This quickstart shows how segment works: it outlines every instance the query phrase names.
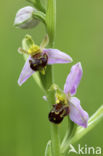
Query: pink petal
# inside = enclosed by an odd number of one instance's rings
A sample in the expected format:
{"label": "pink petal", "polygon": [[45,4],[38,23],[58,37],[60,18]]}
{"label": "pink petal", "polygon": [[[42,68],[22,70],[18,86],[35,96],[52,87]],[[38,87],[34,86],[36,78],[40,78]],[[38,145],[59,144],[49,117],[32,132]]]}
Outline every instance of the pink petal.
{"label": "pink petal", "polygon": [[69,115],[71,120],[77,124],[85,128],[88,126],[88,120],[89,116],[88,118],[88,113],[85,111],[83,109],[80,105],[80,100],[79,99],[75,97],[71,97],[71,99],[69,101],[69,107],[70,111]]}
{"label": "pink petal", "polygon": [[81,63],[80,62],[72,66],[71,70],[68,76],[67,77],[66,82],[64,86],[64,90],[65,94],[71,93],[69,94],[73,95],[76,94],[76,91],[82,77],[82,72],[83,74]]}
{"label": "pink petal", "polygon": [[30,60],[30,56],[29,56],[23,68],[19,78],[18,80],[18,84],[21,86],[34,72],[30,67],[29,60]]}
{"label": "pink petal", "polygon": [[48,56],[48,64],[58,64],[71,63],[72,62],[72,58],[70,56],[63,52],[57,49],[43,49],[43,52],[47,54]]}

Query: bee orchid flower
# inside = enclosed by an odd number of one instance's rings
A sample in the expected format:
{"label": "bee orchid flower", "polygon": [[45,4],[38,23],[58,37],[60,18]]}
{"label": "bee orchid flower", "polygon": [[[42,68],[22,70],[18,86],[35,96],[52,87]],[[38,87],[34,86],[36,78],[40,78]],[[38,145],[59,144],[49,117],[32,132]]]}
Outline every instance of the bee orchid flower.
{"label": "bee orchid flower", "polygon": [[46,67],[47,65],[58,64],[70,63],[72,62],[72,58],[68,55],[61,51],[57,49],[46,49],[45,46],[47,45],[48,41],[48,37],[46,36],[42,42],[40,46],[39,46],[35,44],[32,45],[28,50],[28,51],[25,50],[21,48],[20,47],[18,51],[21,53],[27,54],[28,56],[28,57],[18,80],[18,84],[21,86],[29,77],[37,71],[39,71],[43,73],[45,73]]}
{"label": "bee orchid flower", "polygon": [[78,63],[73,66],[72,65],[71,71],[66,80],[66,82],[64,86],[64,92],[66,95],[68,100],[69,108],[69,116],[72,121],[81,126],[85,128],[87,127],[88,123],[88,113],[85,111],[83,109],[80,104],[80,100],[76,97],[72,97],[76,94],[76,91],[80,82],[80,81],[82,77],[83,72],[82,67],[80,62]]}
{"label": "bee orchid flower", "polygon": [[88,125],[88,113],[84,110],[83,109],[80,104],[80,100],[76,97],[73,96],[76,94],[77,88],[79,84],[82,77],[83,72],[82,67],[80,62],[72,66],[71,70],[68,76],[67,77],[66,82],[64,86],[64,92],[62,96],[61,95],[57,96],[56,97],[56,103],[57,104],[53,105],[53,108],[49,114],[49,120],[52,122],[56,123],[60,123],[63,119],[65,116],[69,115],[70,119],[75,123],[80,126],[84,127],[85,129]]}

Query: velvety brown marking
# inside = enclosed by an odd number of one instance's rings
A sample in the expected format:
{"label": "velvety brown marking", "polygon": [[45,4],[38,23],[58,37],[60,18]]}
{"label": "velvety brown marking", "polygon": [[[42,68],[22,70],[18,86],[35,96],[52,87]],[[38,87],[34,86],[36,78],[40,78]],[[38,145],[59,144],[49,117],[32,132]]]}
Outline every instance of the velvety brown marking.
{"label": "velvety brown marking", "polygon": [[48,58],[47,54],[37,53],[39,54],[36,54],[33,56],[32,57],[29,61],[30,65],[30,68],[35,71],[38,71],[44,68],[47,64]]}
{"label": "velvety brown marking", "polygon": [[56,124],[57,124],[61,123],[65,116],[67,116],[69,113],[69,106],[65,105],[65,104],[61,102],[57,104],[52,105],[54,106],[53,107],[48,116],[49,120],[50,121]]}

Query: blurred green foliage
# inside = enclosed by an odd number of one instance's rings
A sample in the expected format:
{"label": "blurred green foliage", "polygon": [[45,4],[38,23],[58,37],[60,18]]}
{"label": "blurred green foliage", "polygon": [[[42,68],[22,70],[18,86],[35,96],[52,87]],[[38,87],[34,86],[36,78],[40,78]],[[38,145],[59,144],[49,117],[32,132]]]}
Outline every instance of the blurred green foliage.
{"label": "blurred green foliage", "polygon": [[[19,54],[17,52],[18,47],[21,46],[21,41],[24,36],[28,33],[32,35],[35,41],[39,44],[44,36],[45,30],[43,24],[39,24],[39,26],[34,29],[30,30],[24,30],[16,29],[13,25],[14,18],[17,10],[22,7],[29,4],[23,0],[15,0],[5,1],[1,0],[0,3],[0,64],[1,71],[0,78],[0,156],[43,156],[46,144],[50,137],[48,117],[48,104],[42,100],[43,93],[31,77],[22,87],[18,87],[17,81],[23,65],[24,63],[23,57]],[[101,105],[103,101],[102,97],[103,89],[103,0],[96,1],[98,0],[68,0],[63,1],[57,0],[57,25],[56,42],[55,47],[62,50],[66,52],[72,56],[74,61],[72,64],[62,65],[55,65],[54,68],[55,82],[59,84],[62,89],[67,75],[69,73],[71,65],[77,61],[81,61],[83,68],[84,73],[83,78],[78,89],[77,97],[81,100],[81,104],[90,115],[95,112],[97,108]],[[78,143],[82,145],[86,144],[89,146],[103,146],[103,123],[99,123],[97,127],[88,134],[81,140]],[[61,139],[65,131],[67,122],[66,120],[60,125]]]}

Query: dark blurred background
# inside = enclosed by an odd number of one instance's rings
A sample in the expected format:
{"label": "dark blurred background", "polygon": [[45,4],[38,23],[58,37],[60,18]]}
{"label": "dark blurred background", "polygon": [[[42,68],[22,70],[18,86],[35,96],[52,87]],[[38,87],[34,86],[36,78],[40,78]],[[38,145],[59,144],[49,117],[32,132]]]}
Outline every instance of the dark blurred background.
{"label": "dark blurred background", "polygon": [[[40,43],[45,33],[45,29],[43,24],[39,24],[39,26],[34,29],[30,30],[24,30],[16,29],[13,25],[15,15],[17,10],[29,4],[23,0],[12,0],[8,1],[4,0],[0,0],[0,69],[1,67],[0,74],[0,156],[43,156],[46,144],[50,137],[50,132],[48,118],[48,104],[42,100],[43,93],[31,77],[22,87],[18,87],[17,81],[23,65],[24,65],[24,61],[22,56],[18,54],[17,50],[20,45],[21,47],[21,41],[25,34],[31,34],[38,45]],[[77,96],[81,101],[82,107],[89,113],[90,117],[102,103],[103,91],[103,0],[96,1],[98,0],[77,0],[65,0],[63,1],[57,0],[57,29],[55,47],[70,54],[73,58],[74,62],[68,65],[55,65],[54,70],[55,82],[59,84],[62,89],[71,66],[75,63],[79,61],[82,63],[84,73],[83,78],[78,89]],[[103,146],[103,122],[101,122],[90,132],[81,140],[76,143],[78,144],[92,146]],[[61,138],[65,132],[67,121],[65,120],[60,126]]]}

